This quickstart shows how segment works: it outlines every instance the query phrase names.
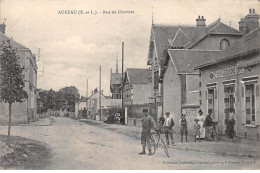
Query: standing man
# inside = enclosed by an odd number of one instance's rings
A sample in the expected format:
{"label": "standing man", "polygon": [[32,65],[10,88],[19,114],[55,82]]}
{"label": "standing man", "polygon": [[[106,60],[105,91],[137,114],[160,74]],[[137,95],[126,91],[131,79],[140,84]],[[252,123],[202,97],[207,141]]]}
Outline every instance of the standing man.
{"label": "standing man", "polygon": [[209,141],[211,138],[210,127],[212,126],[213,122],[212,118],[211,117],[212,111],[210,108],[208,111],[208,115],[207,115],[205,120],[204,123],[203,127],[205,127],[205,140]]}
{"label": "standing man", "polygon": [[144,114],[142,121],[142,127],[141,142],[142,147],[143,145],[142,152],[138,153],[142,155],[147,153],[145,151],[146,144],[148,145],[148,149],[149,153],[148,155],[152,155],[151,150],[151,140],[150,142],[151,134],[151,129],[155,129],[156,128],[156,124],[154,119],[149,115],[148,114],[148,110],[146,109],[143,110],[143,116]]}
{"label": "standing man", "polygon": [[172,145],[173,146],[175,146],[173,138],[173,131],[172,127],[174,126],[174,122],[172,118],[168,117],[170,116],[170,112],[166,112],[165,115],[166,113],[166,118],[164,123],[165,131],[165,135],[167,144],[169,147],[169,134],[171,139]]}

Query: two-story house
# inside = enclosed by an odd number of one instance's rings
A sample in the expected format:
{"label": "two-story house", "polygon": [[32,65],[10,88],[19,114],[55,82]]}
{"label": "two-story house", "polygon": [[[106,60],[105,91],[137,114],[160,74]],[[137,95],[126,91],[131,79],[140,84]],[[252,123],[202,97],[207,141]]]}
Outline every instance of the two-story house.
{"label": "two-story house", "polygon": [[[12,107],[12,117],[13,115],[12,122],[13,124],[28,123],[26,122],[34,121],[38,119],[37,114],[37,106],[36,101],[37,93],[37,70],[36,59],[34,55],[32,53],[30,49],[17,42],[13,39],[5,35],[5,29],[6,25],[4,24],[0,24],[0,49],[9,39],[13,48],[17,49],[17,55],[20,57],[21,65],[25,69],[24,72],[24,77],[25,85],[24,89],[27,93],[28,94],[28,98],[23,101],[25,102],[19,103],[14,103]],[[8,105],[0,101],[0,124],[7,124],[8,120]],[[1,80],[0,83],[1,85]]]}

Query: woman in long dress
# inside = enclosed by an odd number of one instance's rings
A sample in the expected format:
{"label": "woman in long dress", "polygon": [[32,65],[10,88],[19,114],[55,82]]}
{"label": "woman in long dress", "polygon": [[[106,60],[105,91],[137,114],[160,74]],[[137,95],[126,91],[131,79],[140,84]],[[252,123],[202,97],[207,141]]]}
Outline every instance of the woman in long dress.
{"label": "woman in long dress", "polygon": [[198,111],[199,115],[198,114],[197,118],[199,121],[198,122],[200,125],[201,126],[200,131],[200,139],[204,139],[205,137],[205,127],[203,127],[203,126],[205,119],[205,115],[204,117],[203,112],[201,109]]}

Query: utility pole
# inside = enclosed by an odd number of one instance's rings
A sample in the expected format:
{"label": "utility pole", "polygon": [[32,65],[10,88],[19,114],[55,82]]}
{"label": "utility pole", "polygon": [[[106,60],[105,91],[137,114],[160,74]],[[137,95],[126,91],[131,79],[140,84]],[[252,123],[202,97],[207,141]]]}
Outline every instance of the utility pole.
{"label": "utility pole", "polygon": [[88,101],[88,78],[86,81],[86,111],[87,109],[88,103],[87,105]]}
{"label": "utility pole", "polygon": [[100,117],[100,122],[101,120],[101,112],[102,114],[101,107],[101,64],[100,67],[100,73],[99,86],[99,109],[100,113],[99,111]]}
{"label": "utility pole", "polygon": [[123,83],[124,75],[124,42],[122,42],[122,98],[121,96],[122,100],[122,117],[124,117],[124,81]]}

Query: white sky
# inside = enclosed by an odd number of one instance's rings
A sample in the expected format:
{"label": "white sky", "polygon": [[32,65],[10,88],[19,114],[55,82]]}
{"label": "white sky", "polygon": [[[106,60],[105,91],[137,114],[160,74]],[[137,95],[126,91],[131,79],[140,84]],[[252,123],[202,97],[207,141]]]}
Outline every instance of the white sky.
{"label": "white sky", "polygon": [[[144,0],[140,2],[137,0],[66,0],[0,0],[1,9],[0,18],[1,23],[5,18],[6,28],[6,35],[13,38],[27,47],[31,49],[33,53],[37,53],[37,49],[41,47],[41,59],[37,63],[40,72],[44,66],[45,71],[44,76],[38,78],[38,88],[59,90],[62,87],[74,85],[80,90],[80,94],[85,96],[86,92],[86,80],[88,77],[89,85],[89,95],[94,88],[98,87],[99,81],[99,65],[102,65],[102,88],[106,95],[110,94],[109,88],[110,72],[111,67],[115,72],[116,58],[118,52],[119,64],[119,70],[121,73],[121,45],[123,40],[125,43],[125,67],[143,68],[147,68],[146,63],[148,54],[149,38],[151,30],[152,10],[154,14],[154,23],[179,24],[184,24],[195,25],[195,19],[200,15],[206,17],[206,24],[213,22],[220,17],[222,22],[229,25],[231,20],[232,27],[238,29],[238,20],[248,14],[249,8],[256,8],[256,13],[260,14],[260,0],[155,0]],[[134,14],[129,14],[103,15],[102,13],[97,15],[62,15],[58,14],[58,10],[96,10],[101,12],[104,10],[127,10],[134,11]]]}

